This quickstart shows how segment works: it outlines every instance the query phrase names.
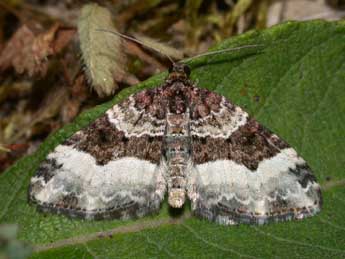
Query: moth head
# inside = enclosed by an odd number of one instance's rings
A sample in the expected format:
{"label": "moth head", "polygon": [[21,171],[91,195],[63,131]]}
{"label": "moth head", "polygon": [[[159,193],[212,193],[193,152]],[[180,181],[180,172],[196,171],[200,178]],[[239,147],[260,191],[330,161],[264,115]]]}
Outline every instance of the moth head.
{"label": "moth head", "polygon": [[178,79],[176,78],[184,79],[188,78],[190,74],[190,69],[188,65],[181,63],[173,63],[171,67],[169,69],[169,74],[168,79]]}

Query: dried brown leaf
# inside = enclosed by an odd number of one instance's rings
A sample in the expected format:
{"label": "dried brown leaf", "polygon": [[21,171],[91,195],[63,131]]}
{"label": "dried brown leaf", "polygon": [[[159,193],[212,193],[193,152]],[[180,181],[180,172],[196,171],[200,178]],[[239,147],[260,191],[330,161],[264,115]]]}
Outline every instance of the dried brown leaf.
{"label": "dried brown leaf", "polygon": [[31,124],[32,126],[38,123],[43,122],[46,120],[55,116],[59,113],[61,108],[67,100],[68,96],[67,88],[62,86],[56,86],[58,87],[54,87],[44,99],[38,110],[32,115],[33,121],[32,119]]}
{"label": "dried brown leaf", "polygon": [[30,76],[38,76],[45,77],[49,64],[49,57],[58,53],[69,43],[75,32],[71,29],[62,28],[57,22],[48,31],[38,34],[34,32],[26,25],[21,26],[7,43],[0,55],[0,70],[3,71],[11,67],[13,67],[17,73],[21,74],[25,72]]}
{"label": "dried brown leaf", "polygon": [[75,28],[63,27],[59,27],[55,35],[55,39],[52,45],[54,50],[55,55],[56,54],[63,50],[69,43],[75,35],[76,34],[76,30]]}
{"label": "dried brown leaf", "polygon": [[13,64],[14,60],[19,58],[20,55],[21,57],[21,53],[26,46],[31,45],[34,40],[35,36],[33,32],[31,31],[27,25],[23,25],[16,31],[12,37],[7,43],[0,55],[0,71],[4,71],[13,66]]}

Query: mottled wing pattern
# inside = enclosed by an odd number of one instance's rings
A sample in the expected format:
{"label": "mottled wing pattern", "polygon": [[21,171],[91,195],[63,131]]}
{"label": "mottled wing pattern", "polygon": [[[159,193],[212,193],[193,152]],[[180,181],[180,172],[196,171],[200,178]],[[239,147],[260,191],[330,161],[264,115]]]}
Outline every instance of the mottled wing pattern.
{"label": "mottled wing pattern", "polygon": [[192,202],[192,211],[197,215],[222,224],[255,223],[260,224],[268,222],[302,218],[313,215],[320,210],[321,202],[321,196],[320,187],[306,162],[288,144],[266,129],[239,107],[234,105],[223,97],[207,90],[194,88],[192,92],[190,129],[193,166],[190,173],[188,194]]}
{"label": "mottled wing pattern", "polygon": [[54,151],[48,155],[45,161],[40,166],[36,174],[31,180],[29,195],[30,200],[38,205],[41,210],[62,213],[72,217],[80,217],[90,219],[117,218],[135,218],[157,211],[164,196],[166,185],[160,166],[161,149],[165,126],[164,102],[159,94],[162,88],[150,89],[131,96],[120,104],[114,106],[87,127],[74,134],[62,144],[56,147]]}

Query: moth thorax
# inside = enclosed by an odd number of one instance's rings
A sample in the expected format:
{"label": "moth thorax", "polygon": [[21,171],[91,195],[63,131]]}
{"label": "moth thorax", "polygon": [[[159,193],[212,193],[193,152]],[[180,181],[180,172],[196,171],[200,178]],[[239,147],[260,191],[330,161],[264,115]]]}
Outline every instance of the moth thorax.
{"label": "moth thorax", "polygon": [[171,207],[176,208],[181,208],[183,205],[185,201],[185,190],[183,189],[171,189],[169,192],[168,202]]}

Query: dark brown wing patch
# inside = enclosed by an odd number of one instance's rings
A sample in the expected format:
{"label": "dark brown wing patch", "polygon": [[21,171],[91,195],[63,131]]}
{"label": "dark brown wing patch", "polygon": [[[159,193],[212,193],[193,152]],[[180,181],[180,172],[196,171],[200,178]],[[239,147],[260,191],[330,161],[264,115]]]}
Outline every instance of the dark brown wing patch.
{"label": "dark brown wing patch", "polygon": [[79,131],[63,143],[65,145],[72,145],[79,150],[91,154],[96,160],[98,164],[102,165],[106,164],[110,161],[123,157],[136,157],[140,159],[147,160],[153,163],[158,164],[160,160],[162,144],[162,137],[160,136],[152,137],[145,135],[138,137],[126,137],[124,133],[116,128],[113,124],[109,122],[107,115],[103,115],[86,128]]}
{"label": "dark brown wing patch", "polygon": [[231,160],[239,164],[243,164],[248,168],[252,170],[256,170],[260,162],[264,159],[275,156],[282,149],[290,146],[285,142],[259,124],[256,120],[249,118],[246,124],[240,127],[227,138],[200,137],[196,135],[192,135],[192,150],[194,163],[199,164],[205,163],[211,161],[226,159]]}

